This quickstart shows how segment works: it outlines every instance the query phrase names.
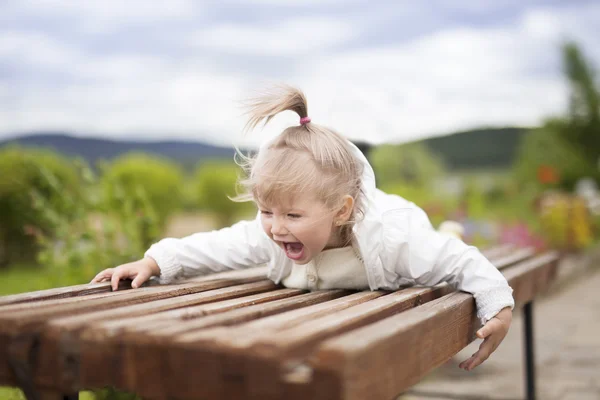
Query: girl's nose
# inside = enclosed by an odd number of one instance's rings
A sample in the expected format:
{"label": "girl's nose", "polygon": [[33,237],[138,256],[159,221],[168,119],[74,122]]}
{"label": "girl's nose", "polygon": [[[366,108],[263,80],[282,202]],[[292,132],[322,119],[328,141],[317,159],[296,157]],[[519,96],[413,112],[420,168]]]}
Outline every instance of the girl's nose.
{"label": "girl's nose", "polygon": [[276,218],[274,218],[272,222],[271,229],[271,231],[272,235],[277,236],[282,236],[286,234],[287,232],[283,223]]}

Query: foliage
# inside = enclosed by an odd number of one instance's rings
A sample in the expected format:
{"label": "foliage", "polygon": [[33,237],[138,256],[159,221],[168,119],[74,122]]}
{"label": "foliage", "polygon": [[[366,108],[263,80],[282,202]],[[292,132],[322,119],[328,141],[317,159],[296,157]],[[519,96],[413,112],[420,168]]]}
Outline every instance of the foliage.
{"label": "foliage", "polygon": [[111,164],[102,166],[103,175],[101,181],[105,198],[111,208],[121,208],[121,203],[125,198],[135,199],[132,208],[142,208],[146,206],[141,202],[140,191],[143,190],[145,199],[155,212],[158,224],[162,229],[166,223],[168,217],[181,207],[183,199],[183,173],[177,165],[169,161],[145,154],[139,153],[129,153],[117,159]]}
{"label": "foliage", "polygon": [[[83,186],[82,196],[76,199],[68,191],[64,191],[60,182],[54,179],[49,179],[49,183],[54,191],[63,195],[51,203],[34,191],[33,195],[35,208],[45,219],[51,222],[53,235],[48,235],[42,230],[32,229],[30,233],[36,240],[41,249],[38,255],[38,262],[48,270],[52,285],[61,286],[87,282],[100,270],[140,258],[152,240],[160,234],[157,217],[153,207],[141,186],[128,195],[123,195],[126,191],[115,182],[114,193],[116,197],[107,199],[103,196],[96,175],[82,162],[78,162],[77,167]],[[68,206],[73,219],[58,211]]]}
{"label": "foliage", "polygon": [[242,216],[249,215],[254,209],[254,204],[234,202],[228,198],[236,195],[236,186],[238,175],[238,168],[234,163],[219,161],[207,161],[209,162],[199,163],[197,167],[194,175],[197,199],[198,206],[202,209],[211,212],[215,217],[219,226],[228,226],[235,222]]}
{"label": "foliage", "polygon": [[[132,393],[120,392],[112,388],[106,388],[92,392],[86,391],[79,392],[79,399],[82,400],[140,400],[141,398]],[[24,393],[19,388],[0,387],[0,399],[5,400],[26,400]]]}
{"label": "foliage", "polygon": [[12,264],[1,271],[0,288],[0,296],[47,289],[54,287],[51,275],[52,270],[47,268],[41,268],[34,264]]}
{"label": "foliage", "polygon": [[574,43],[567,43],[563,48],[563,60],[571,94],[569,111],[566,117],[550,119],[540,128],[529,133],[521,143],[515,167],[515,176],[522,183],[533,184],[547,188],[558,187],[571,191],[579,179],[586,176],[592,177],[600,183],[600,93],[596,85],[591,68],[579,49]]}
{"label": "foliage", "polygon": [[[542,127],[533,130],[526,135],[518,151],[518,156],[514,168],[515,177],[519,182],[526,183],[542,188],[565,187],[572,188],[581,177],[593,175],[595,173],[592,165],[586,162],[577,146],[564,138],[563,132],[568,129],[568,123],[557,119],[547,121]],[[554,182],[540,180],[539,171],[546,166],[556,170],[557,178]]]}
{"label": "foliage", "polygon": [[552,247],[557,249],[575,251],[584,249],[593,243],[593,220],[583,199],[560,192],[546,194],[540,201],[540,213],[542,232],[548,242]]}
{"label": "foliage", "polygon": [[561,131],[565,139],[578,146],[588,163],[597,167],[600,160],[600,92],[594,80],[594,74],[586,58],[574,43],[567,43],[563,48],[563,58],[566,72],[571,88],[571,94],[568,123],[568,128]]}
{"label": "foliage", "polygon": [[412,143],[401,145],[385,145],[379,146],[372,150],[370,158],[377,177],[379,187],[399,183],[407,185],[418,186],[426,185],[430,180],[443,174],[444,168],[443,163],[439,157],[430,151],[421,143]]}
{"label": "foliage", "polygon": [[[71,221],[75,217],[71,205],[60,200],[63,195],[67,195],[75,201],[80,197],[81,193],[80,183],[70,161],[50,151],[34,149],[23,149],[15,147],[0,149],[0,266],[13,262],[31,261],[36,255],[36,242],[25,230],[35,229],[42,232],[49,237],[53,237],[52,222],[53,215],[45,214],[33,206],[32,193],[52,206],[54,211],[67,221]],[[61,187],[60,193],[55,189],[57,185]]]}

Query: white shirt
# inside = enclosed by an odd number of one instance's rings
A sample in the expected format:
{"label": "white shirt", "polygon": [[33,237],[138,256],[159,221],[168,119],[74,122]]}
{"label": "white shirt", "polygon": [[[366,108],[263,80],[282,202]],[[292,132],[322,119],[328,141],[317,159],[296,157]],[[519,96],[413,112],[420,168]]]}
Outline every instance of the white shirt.
{"label": "white shirt", "polygon": [[351,246],[329,249],[323,251],[307,263],[302,265],[294,264],[290,273],[282,282],[285,287],[292,288],[313,290],[328,289],[344,289],[369,290],[369,285],[366,270],[355,249]]}

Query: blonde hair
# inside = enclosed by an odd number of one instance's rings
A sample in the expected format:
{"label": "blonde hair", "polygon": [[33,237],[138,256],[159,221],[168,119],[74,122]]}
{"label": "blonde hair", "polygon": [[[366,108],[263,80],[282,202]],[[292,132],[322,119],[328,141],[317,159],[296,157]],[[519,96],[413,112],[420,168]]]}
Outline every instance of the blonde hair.
{"label": "blonde hair", "polygon": [[[296,194],[313,193],[316,199],[324,203],[332,212],[341,209],[343,196],[348,195],[354,197],[354,207],[348,221],[340,227],[340,236],[346,243],[350,241],[352,227],[363,215],[363,195],[361,189],[361,178],[363,171],[363,164],[353,152],[349,141],[336,132],[329,128],[309,122],[289,127],[250,158],[238,151],[239,163],[246,172],[246,177],[239,180],[239,184],[243,190],[241,194],[231,200],[238,201],[253,201],[258,204],[271,205],[290,201]],[[307,102],[303,93],[298,89],[288,86],[280,86],[248,102],[248,111],[249,117],[246,127],[249,131],[262,123],[266,124],[277,114],[284,111],[295,111],[301,119],[308,117]]]}

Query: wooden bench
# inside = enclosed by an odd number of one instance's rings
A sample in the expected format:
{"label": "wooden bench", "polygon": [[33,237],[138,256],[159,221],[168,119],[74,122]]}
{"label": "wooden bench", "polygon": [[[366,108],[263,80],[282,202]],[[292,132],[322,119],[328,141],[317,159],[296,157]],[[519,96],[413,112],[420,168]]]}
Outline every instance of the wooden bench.
{"label": "wooden bench", "polygon": [[[480,325],[475,315],[475,303],[472,295],[454,291],[447,285],[407,288],[393,292],[358,292],[335,290],[310,292],[278,286],[265,279],[265,269],[261,267],[192,279],[178,284],[112,292],[108,283],[75,286],[9,296],[0,297],[0,385],[20,386],[29,399],[61,399],[80,390],[111,386],[136,393],[145,399],[227,399],[238,398],[273,399],[390,399],[406,390],[473,341],[474,334]],[[534,398],[531,319],[531,301],[554,279],[558,257],[554,252],[535,254],[533,250],[501,246],[484,252],[506,277],[513,288],[517,306],[530,305],[526,313],[529,368],[528,398]],[[129,282],[121,282],[122,289],[128,289]]]}

